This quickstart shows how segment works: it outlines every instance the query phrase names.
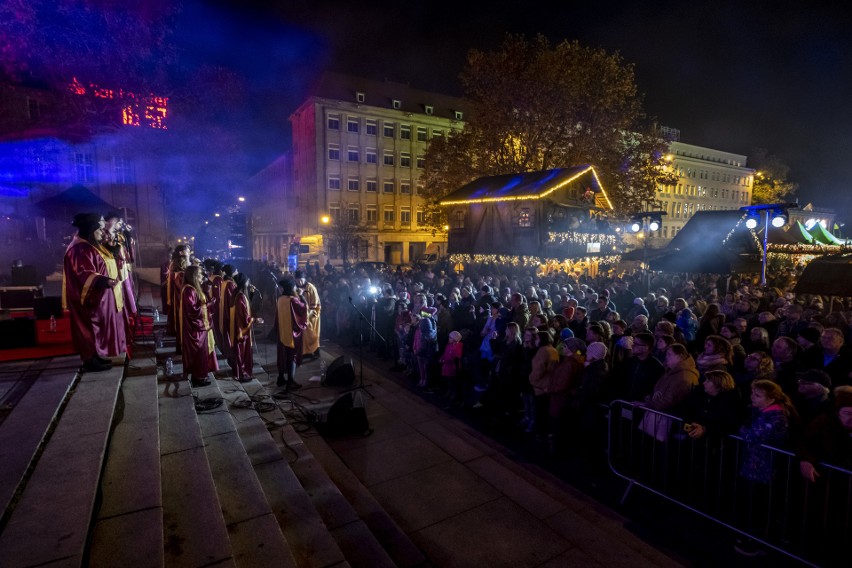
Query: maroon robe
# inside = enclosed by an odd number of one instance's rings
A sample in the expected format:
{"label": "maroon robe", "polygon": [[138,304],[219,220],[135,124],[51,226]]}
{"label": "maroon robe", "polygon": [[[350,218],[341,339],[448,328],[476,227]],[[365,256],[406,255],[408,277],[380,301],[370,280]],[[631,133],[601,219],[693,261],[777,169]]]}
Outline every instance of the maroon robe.
{"label": "maroon robe", "polygon": [[177,328],[180,315],[180,303],[181,291],[184,281],[184,272],[170,270],[169,278],[167,282],[168,291],[167,298],[169,302],[168,308],[167,329],[167,334],[179,337]]}
{"label": "maroon robe", "polygon": [[102,253],[87,241],[78,239],[69,246],[64,256],[64,292],[65,302],[70,314],[72,343],[83,362],[97,355],[103,357],[114,357],[125,353],[127,349],[124,319],[119,309],[114,291],[109,285],[110,277],[105,259]]}
{"label": "maroon robe", "polygon": [[234,307],[232,312],[230,333],[232,340],[232,357],[230,363],[236,379],[252,376],[253,360],[251,329],[254,319],[251,314],[250,303],[244,292],[237,292],[234,297]]}
{"label": "maroon robe", "polygon": [[294,362],[297,367],[302,364],[302,340],[303,332],[307,325],[307,307],[297,296],[280,296],[277,302],[276,316],[272,332],[277,339],[277,364],[279,373],[287,371]]}
{"label": "maroon robe", "polygon": [[207,310],[206,299],[201,298],[194,287],[188,284],[183,286],[180,296],[180,315],[179,324],[182,350],[183,376],[185,380],[190,374],[194,380],[205,380],[209,372],[218,370],[218,363],[215,354],[214,343]]}
{"label": "maroon robe", "polygon": [[222,283],[224,282],[222,276],[217,274],[212,276],[210,283],[210,295],[208,303],[215,342],[221,353],[225,355],[228,353],[220,325],[220,313],[221,305],[220,296]]}
{"label": "maroon robe", "polygon": [[233,296],[237,287],[233,280],[225,280],[224,278],[220,284],[217,311],[218,309],[219,325],[222,336],[222,343],[219,348],[226,357],[231,362],[232,339],[230,333],[230,315],[233,302]]}
{"label": "maroon robe", "polygon": [[161,304],[160,313],[168,317],[168,309],[170,301],[168,298],[169,287],[168,283],[170,276],[170,261],[166,261],[161,265],[160,270],[161,300]]}

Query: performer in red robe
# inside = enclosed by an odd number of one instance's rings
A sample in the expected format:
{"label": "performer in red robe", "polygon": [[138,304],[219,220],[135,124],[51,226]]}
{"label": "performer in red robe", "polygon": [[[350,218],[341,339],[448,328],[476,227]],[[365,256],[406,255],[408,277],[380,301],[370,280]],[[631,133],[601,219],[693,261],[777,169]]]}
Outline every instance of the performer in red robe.
{"label": "performer in red robe", "polygon": [[209,385],[208,372],[218,370],[218,363],[215,355],[214,342],[207,307],[207,298],[201,289],[202,277],[202,269],[196,265],[190,265],[185,272],[186,282],[183,286],[180,296],[180,315],[179,324],[182,349],[183,377],[185,379],[191,376],[191,385],[196,388]]}
{"label": "performer in red robe", "polygon": [[210,311],[210,315],[213,326],[214,337],[216,345],[224,356],[227,348],[224,345],[224,337],[220,325],[220,303],[221,287],[223,282],[222,273],[222,264],[217,261],[213,268],[212,275],[210,278],[210,296],[208,304]]}
{"label": "performer in red robe", "polygon": [[124,299],[124,308],[123,312],[126,325],[127,336],[132,337],[137,317],[137,306],[131,271],[132,267],[132,256],[130,238],[128,233],[125,229],[121,211],[114,210],[107,213],[104,218],[105,220],[106,248],[111,252],[117,263],[118,272]]}
{"label": "performer in red robe", "polygon": [[63,301],[70,314],[73,346],[82,358],[84,371],[96,372],[108,369],[112,365],[107,357],[114,357],[126,352],[126,339],[123,315],[123,295],[119,284],[117,267],[112,255],[101,245],[104,237],[102,216],[93,214],[77,214],[72,225],[78,228],[78,234],[66,250],[64,261]]}
{"label": "performer in red robe", "polygon": [[233,307],[230,320],[230,336],[232,340],[232,357],[231,366],[236,380],[240,382],[247,382],[252,380],[253,358],[252,344],[253,336],[251,328],[256,320],[251,314],[250,290],[253,288],[247,275],[243,273],[237,273],[234,278],[236,288],[233,298]]}
{"label": "performer in red robe", "polygon": [[222,281],[219,286],[219,296],[217,302],[217,306],[219,321],[219,328],[222,335],[220,350],[227,359],[229,364],[233,364],[231,355],[232,345],[230,317],[234,294],[236,287],[233,279],[237,271],[233,266],[229,264],[222,265]]}
{"label": "performer in red robe", "polygon": [[[167,289],[166,296],[168,304],[167,311],[167,334],[173,336],[177,336],[177,326],[180,315],[179,310],[180,291],[183,285],[183,272],[189,264],[191,253],[191,248],[187,245],[177,245],[173,251],[169,270],[169,274],[166,284]],[[178,337],[176,353],[180,354],[180,340]]]}
{"label": "performer in red robe", "polygon": [[273,333],[277,340],[277,365],[278,371],[277,386],[283,386],[290,390],[295,390],[302,387],[295,380],[296,367],[302,363],[302,333],[307,326],[307,308],[303,299],[296,295],[295,282],[289,279],[285,279],[280,282],[282,296],[278,298]]}

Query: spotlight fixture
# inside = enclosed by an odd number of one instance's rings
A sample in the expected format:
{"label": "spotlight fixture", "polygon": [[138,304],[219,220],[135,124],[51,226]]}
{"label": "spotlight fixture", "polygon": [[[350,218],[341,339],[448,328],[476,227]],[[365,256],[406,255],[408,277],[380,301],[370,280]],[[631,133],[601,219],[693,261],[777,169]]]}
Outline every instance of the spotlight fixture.
{"label": "spotlight fixture", "polygon": [[648,226],[651,231],[655,232],[659,230],[661,226],[661,220],[656,218],[652,218],[650,221]]}
{"label": "spotlight fixture", "polygon": [[750,215],[747,219],[745,225],[746,223],[746,227],[750,229],[754,229],[758,226],[759,222],[759,217],[755,215]]}
{"label": "spotlight fixture", "polygon": [[787,216],[785,212],[781,211],[773,211],[771,222],[772,226],[778,228],[783,227],[787,222]]}
{"label": "spotlight fixture", "polygon": [[638,233],[641,230],[642,226],[640,222],[638,221],[633,221],[629,226],[630,231],[634,233]]}

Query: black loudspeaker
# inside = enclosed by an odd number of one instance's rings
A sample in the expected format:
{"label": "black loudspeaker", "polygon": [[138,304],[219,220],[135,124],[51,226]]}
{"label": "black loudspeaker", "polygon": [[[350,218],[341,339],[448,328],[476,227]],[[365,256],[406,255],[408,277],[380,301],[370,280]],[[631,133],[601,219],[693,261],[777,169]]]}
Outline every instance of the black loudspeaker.
{"label": "black loudspeaker", "polygon": [[36,319],[41,320],[45,320],[53,316],[58,319],[62,317],[62,298],[58,296],[45,296],[47,297],[35,298],[33,308]]}
{"label": "black loudspeaker", "polygon": [[340,356],[331,363],[327,370],[324,383],[326,386],[347,387],[353,385],[355,380],[355,373],[353,363],[345,361],[344,357]]}
{"label": "black loudspeaker", "polygon": [[13,266],[11,269],[11,285],[16,287],[25,286],[36,286],[38,283],[38,278],[36,268],[30,265],[25,265],[23,266]]}
{"label": "black loudspeaker", "polygon": [[35,347],[37,342],[37,336],[35,319],[26,317],[22,318],[16,318],[0,321],[0,349],[9,349],[18,348]]}
{"label": "black loudspeaker", "polygon": [[364,436],[370,433],[363,396],[360,392],[349,392],[338,399],[330,408],[324,422],[319,422],[315,425],[317,430],[324,436],[330,437],[357,436]]}

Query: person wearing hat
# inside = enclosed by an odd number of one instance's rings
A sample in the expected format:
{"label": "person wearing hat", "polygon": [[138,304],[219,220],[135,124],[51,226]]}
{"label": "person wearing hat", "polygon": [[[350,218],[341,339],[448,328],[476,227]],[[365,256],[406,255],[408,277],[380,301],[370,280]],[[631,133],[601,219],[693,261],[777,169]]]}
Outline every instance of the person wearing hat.
{"label": "person wearing hat", "polygon": [[104,221],[100,215],[83,213],[75,216],[72,225],[79,230],[65,252],[63,271],[63,302],[70,315],[72,343],[76,352],[81,356],[83,372],[97,372],[109,369],[111,365],[109,357],[114,357],[126,352],[126,333],[123,315],[123,296],[116,261],[107,249],[103,247],[104,233]]}
{"label": "person wearing hat", "polygon": [[823,371],[816,369],[811,369],[797,373],[797,392],[792,398],[801,421],[801,425],[805,426],[818,416],[830,410],[832,403],[830,396],[832,382],[830,376]]}
{"label": "person wearing hat", "polygon": [[852,471],[852,387],[843,386],[834,389],[834,402],[829,411],[817,417],[805,427],[805,431],[796,448],[796,454],[802,476],[811,483],[816,483],[821,476],[818,464],[824,463]]}
{"label": "person wearing hat", "polygon": [[419,381],[418,386],[426,388],[429,382],[429,369],[433,360],[438,353],[437,332],[437,324],[434,317],[437,312],[437,308],[425,306],[420,308],[420,314],[421,318],[414,336],[413,350],[416,358],[419,374]]}
{"label": "person wearing hat", "polygon": [[306,279],[304,272],[300,270],[295,270],[294,277],[296,286],[301,289],[303,298],[306,303],[308,309],[307,316],[307,327],[304,332],[303,337],[303,355],[308,356],[314,359],[319,358],[320,342],[320,319],[321,307],[320,296],[315,286]]}
{"label": "person wearing hat", "polygon": [[295,377],[296,368],[301,364],[303,351],[302,340],[304,331],[307,326],[307,307],[293,280],[287,278],[279,282],[282,294],[278,299],[273,333],[277,340],[277,386],[284,387],[288,390],[295,390],[301,388],[300,384],[296,382]]}

